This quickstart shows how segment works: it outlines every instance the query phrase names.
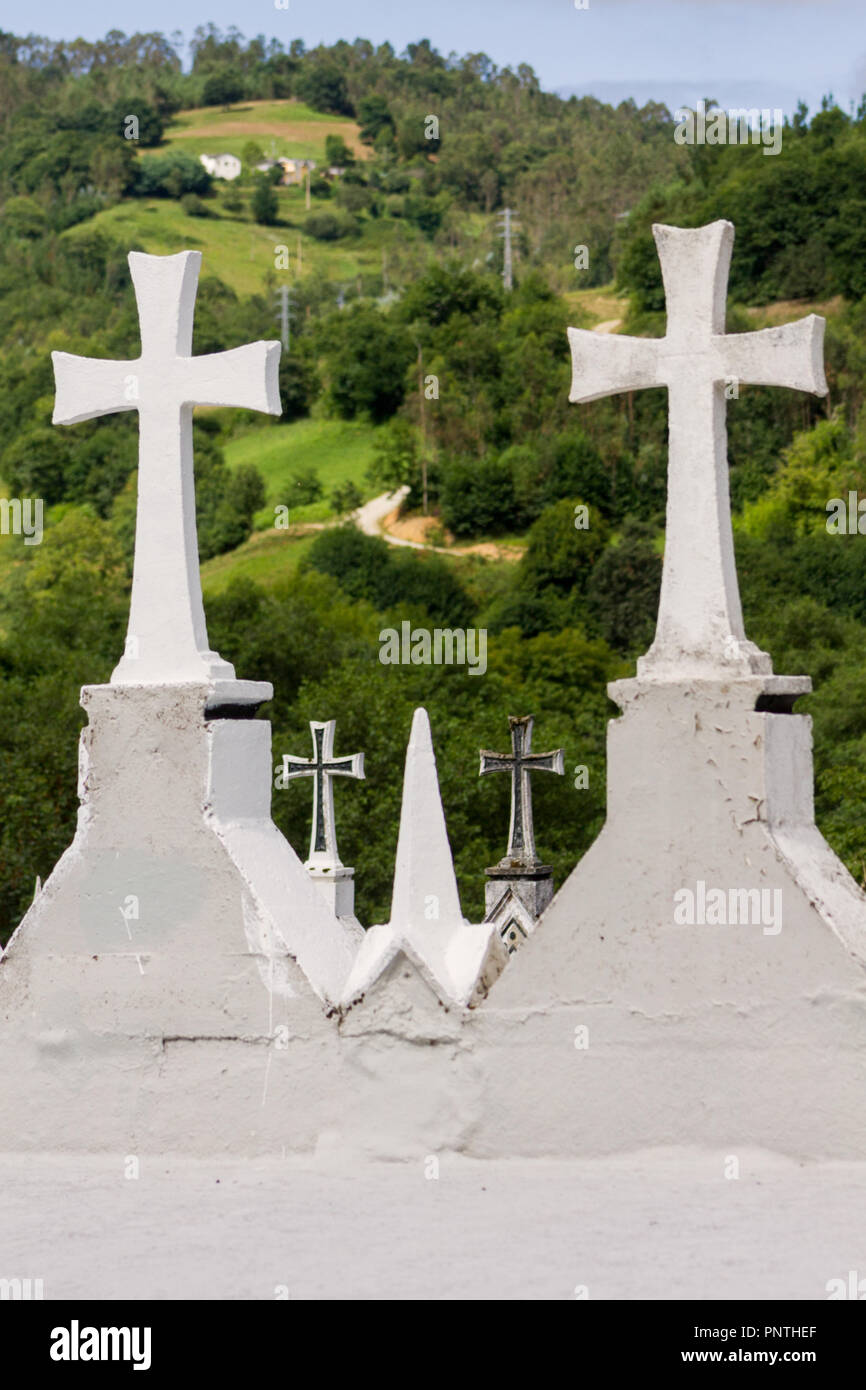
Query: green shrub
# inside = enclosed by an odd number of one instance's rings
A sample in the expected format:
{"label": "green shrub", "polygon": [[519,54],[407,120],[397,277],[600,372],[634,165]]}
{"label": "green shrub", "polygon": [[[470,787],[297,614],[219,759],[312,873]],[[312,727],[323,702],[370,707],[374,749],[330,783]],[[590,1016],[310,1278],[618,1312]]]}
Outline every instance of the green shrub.
{"label": "green shrub", "polygon": [[304,231],[311,236],[320,241],[334,241],[352,234],[356,231],[356,225],[353,219],[347,216],[338,216],[328,211],[323,210],[309,215],[304,225]]}
{"label": "green shrub", "polygon": [[183,212],[190,216],[204,218],[212,217],[214,215],[212,211],[202,199],[197,195],[192,193],[188,193],[183,195],[180,201]]}

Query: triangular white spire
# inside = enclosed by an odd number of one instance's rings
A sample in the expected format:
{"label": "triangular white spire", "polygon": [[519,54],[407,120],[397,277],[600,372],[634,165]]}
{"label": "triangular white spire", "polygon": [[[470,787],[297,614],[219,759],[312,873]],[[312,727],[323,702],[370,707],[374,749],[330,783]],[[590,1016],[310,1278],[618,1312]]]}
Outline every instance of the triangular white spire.
{"label": "triangular white spire", "polygon": [[390,922],[368,930],[343,996],[345,1004],[358,1000],[401,950],[416,966],[437,994],[451,1001],[467,1004],[479,981],[495,928],[490,924],[469,925],[462,913],[440,792],[429,719],[425,709],[415,710],[405,766],[403,797]]}
{"label": "triangular white spire", "polygon": [[403,795],[390,920],[406,929],[423,931],[434,921],[456,925],[463,923],[456,878],[441,799],[429,717],[425,709],[419,708],[414,713],[405,766]]}

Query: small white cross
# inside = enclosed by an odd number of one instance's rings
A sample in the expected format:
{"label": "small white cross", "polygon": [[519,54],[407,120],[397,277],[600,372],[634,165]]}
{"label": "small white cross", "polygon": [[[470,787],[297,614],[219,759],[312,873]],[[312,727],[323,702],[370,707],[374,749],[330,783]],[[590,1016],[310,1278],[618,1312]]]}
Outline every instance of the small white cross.
{"label": "small white cross", "polygon": [[814,314],[786,326],[733,335],[725,335],[726,290],[734,235],[732,223],[720,220],[697,230],[657,225],[653,227],[666,292],[667,330],[663,339],[644,339],[567,329],[573,357],[572,402],[587,402],[612,394],[664,384],[669,391],[669,451],[666,539],[657,631],[649,652],[638,661],[638,677],[723,676],[772,673],[770,658],[745,638],[735,565],[728,481],[724,385],[729,381],[780,386],[826,395],[822,356],[824,320]]}
{"label": "small white cross", "polygon": [[193,468],[192,405],[230,406],[280,414],[278,382],[279,342],[262,342],[199,357],[191,357],[194,308],[201,254],[187,251],[164,257],[131,252],[128,257],[140,320],[141,356],[127,361],[89,359],[61,352],[52,352],[56,385],[54,424],[69,424],[134,408],[139,414],[138,499],[133,580],[126,651],[111,676],[112,685],[234,681],[234,668],[208,648],[199,569]]}
{"label": "small white cross", "polygon": [[309,776],[313,778],[313,817],[309,857],[304,867],[329,870],[343,868],[337,848],[332,778],[339,775],[364,780],[364,752],[334,758],[335,720],[325,721],[310,721],[315,758],[307,760],[295,755],[283,755],[283,772],[287,779]]}

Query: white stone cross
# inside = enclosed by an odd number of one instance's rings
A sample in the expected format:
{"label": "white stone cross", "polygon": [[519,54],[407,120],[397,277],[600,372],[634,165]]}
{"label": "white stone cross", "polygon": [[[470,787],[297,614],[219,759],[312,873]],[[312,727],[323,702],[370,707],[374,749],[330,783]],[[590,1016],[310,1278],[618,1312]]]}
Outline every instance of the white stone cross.
{"label": "white stone cross", "polygon": [[612,394],[664,384],[669,391],[669,456],[665,552],[657,629],[650,651],[638,661],[638,677],[665,678],[692,676],[712,678],[771,673],[770,658],[745,638],[735,565],[729,494],[725,415],[726,392],[742,383],[784,386],[823,395],[827,390],[822,361],[824,319],[813,315],[785,326],[738,334],[725,335],[726,292],[734,232],[731,222],[718,221],[696,230],[654,225],[666,296],[667,330],[663,339],[644,339],[568,329],[573,361],[571,402],[587,402]]}
{"label": "white stone cross", "polygon": [[234,681],[234,668],[208,648],[198,560],[192,444],[192,405],[233,406],[279,415],[278,365],[281,344],[265,341],[199,357],[191,356],[194,309],[201,253],[188,251],[167,257],[131,252],[128,257],[140,320],[141,356],[125,361],[91,359],[60,352],[52,352],[56,385],[54,424],[69,424],[134,408],[139,414],[138,497],[134,569],[126,651],[110,678],[113,685],[168,684],[192,682],[218,683],[230,697],[248,683]]}
{"label": "white stone cross", "polygon": [[313,777],[313,816],[310,852],[305,868],[342,869],[337,848],[332,780],[334,776],[346,776],[358,779],[365,779],[363,752],[335,758],[333,752],[336,720],[326,721],[310,721],[315,758],[307,760],[294,755],[283,755],[283,770],[287,779],[303,776]]}

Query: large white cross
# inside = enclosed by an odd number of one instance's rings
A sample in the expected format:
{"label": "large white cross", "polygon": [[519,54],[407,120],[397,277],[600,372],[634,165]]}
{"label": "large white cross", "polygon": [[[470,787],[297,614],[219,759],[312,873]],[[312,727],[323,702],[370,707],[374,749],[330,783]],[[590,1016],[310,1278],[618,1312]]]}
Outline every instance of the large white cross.
{"label": "large white cross", "polygon": [[138,410],[140,437],[134,570],[126,651],[111,676],[112,685],[234,681],[234,668],[208,648],[198,560],[192,444],[192,405],[231,406],[279,414],[278,368],[280,343],[262,342],[199,357],[191,357],[194,308],[201,253],[187,251],[164,257],[132,252],[128,256],[140,320],[141,356],[127,361],[89,359],[61,352],[52,352],[56,385],[54,424],[69,424],[130,409]]}
{"label": "large white cross", "polygon": [[651,649],[638,662],[638,675],[665,679],[676,676],[723,676],[771,673],[770,658],[745,638],[735,565],[729,494],[725,414],[726,393],[737,383],[776,385],[826,395],[822,356],[824,319],[813,315],[782,327],[725,335],[726,292],[734,232],[731,222],[718,221],[696,230],[659,225],[653,227],[666,292],[667,330],[663,339],[643,339],[568,329],[573,361],[571,402],[587,402],[612,394],[664,384],[669,391],[669,456],[665,551],[657,630]]}

